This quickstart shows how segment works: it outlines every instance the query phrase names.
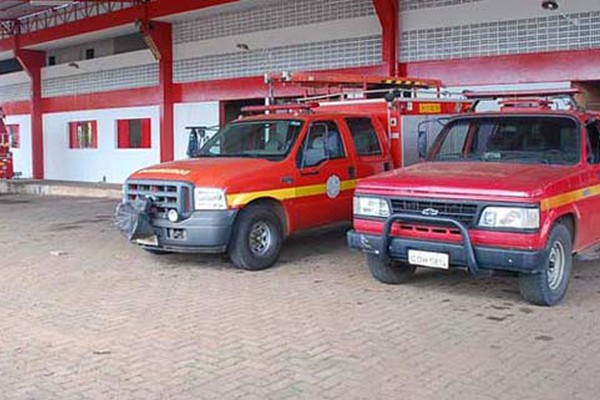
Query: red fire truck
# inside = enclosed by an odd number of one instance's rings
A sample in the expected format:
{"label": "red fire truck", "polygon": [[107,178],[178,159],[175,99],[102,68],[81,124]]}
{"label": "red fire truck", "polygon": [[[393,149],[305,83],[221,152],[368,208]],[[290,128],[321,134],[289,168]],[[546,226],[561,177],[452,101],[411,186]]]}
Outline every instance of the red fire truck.
{"label": "red fire truck", "polygon": [[467,113],[451,118],[441,132],[425,162],[406,168],[368,178],[357,184],[354,200],[354,230],[348,233],[349,247],[364,251],[371,274],[382,283],[395,284],[406,282],[418,267],[443,269],[464,268],[475,275],[483,271],[504,270],[518,273],[521,295],[534,304],[550,306],[559,302],[566,293],[571,273],[573,255],[597,258],[600,245],[600,112],[585,111],[574,101],[575,89],[556,91],[539,91],[508,93],[475,93],[468,96],[475,100],[500,100],[501,110],[497,112]]}
{"label": "red fire truck", "polygon": [[245,108],[240,118],[224,127],[189,159],[149,167],[133,173],[124,184],[124,200],[117,212],[119,225],[132,242],[153,253],[177,252],[228,253],[235,266],[250,270],[266,269],[277,261],[284,238],[297,232],[352,220],[352,192],[359,179],[418,161],[418,141],[417,126],[424,121],[465,110],[470,105],[468,101],[443,98],[439,81],[396,78],[296,73],[269,77],[270,81],[282,86],[292,85],[304,88],[309,96],[298,103]]}
{"label": "red fire truck", "polygon": [[12,154],[10,150],[11,138],[6,126],[4,122],[5,115],[2,109],[0,109],[0,179],[11,179],[14,175]]}

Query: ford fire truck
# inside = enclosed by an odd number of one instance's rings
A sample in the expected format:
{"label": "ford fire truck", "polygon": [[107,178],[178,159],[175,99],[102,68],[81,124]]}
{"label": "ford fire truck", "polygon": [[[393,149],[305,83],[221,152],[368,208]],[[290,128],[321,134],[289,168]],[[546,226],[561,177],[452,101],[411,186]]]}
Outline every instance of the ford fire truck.
{"label": "ford fire truck", "polygon": [[245,108],[241,117],[218,131],[191,159],[152,166],[133,173],[124,184],[124,199],[117,212],[118,224],[132,242],[150,252],[160,254],[171,252],[198,253],[228,253],[235,266],[249,270],[267,269],[277,261],[284,238],[299,232],[351,220],[353,191],[359,179],[416,162],[419,139],[416,132],[419,124],[437,117],[463,111],[470,105],[468,101],[443,98],[440,81],[416,79],[294,73],[270,76],[269,81],[284,86],[290,85],[303,89],[310,97],[296,103]]}
{"label": "ford fire truck", "polygon": [[14,174],[13,162],[13,158],[12,154],[10,150],[11,143],[11,139],[10,134],[4,122],[5,115],[2,109],[0,109],[0,179],[9,179],[13,178]]}
{"label": "ford fire truck", "polygon": [[354,199],[354,230],[348,233],[349,247],[364,251],[371,274],[382,283],[395,284],[406,282],[418,267],[442,269],[463,268],[475,275],[483,271],[510,271],[518,273],[521,297],[535,304],[550,306],[557,304],[565,296],[570,278],[574,253],[587,258],[597,256],[600,245],[600,113],[583,110],[575,101],[576,89],[506,93],[473,93],[468,96],[475,101],[496,100],[502,108],[498,112],[468,113],[452,117],[440,133],[425,162],[362,180],[357,186]]}

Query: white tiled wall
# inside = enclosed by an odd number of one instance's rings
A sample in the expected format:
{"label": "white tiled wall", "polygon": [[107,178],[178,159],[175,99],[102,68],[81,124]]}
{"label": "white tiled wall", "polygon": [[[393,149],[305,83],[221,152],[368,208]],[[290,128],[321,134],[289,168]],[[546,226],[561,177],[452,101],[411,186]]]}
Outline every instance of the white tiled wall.
{"label": "white tiled wall", "polygon": [[406,8],[401,16],[401,25],[402,29],[400,55],[401,61],[439,60],[499,55],[596,48],[600,48],[600,2],[596,0],[579,0],[575,1],[559,0],[559,9],[555,11],[544,10],[539,0],[501,0],[455,1],[434,0],[417,2],[420,6],[426,3],[436,4],[436,8]]}
{"label": "white tiled wall", "polygon": [[67,76],[48,79],[44,79],[42,92],[44,97],[50,97],[108,91],[113,90],[155,86],[159,84],[158,67],[158,63],[153,64],[93,72],[72,76]]}
{"label": "white tiled wall", "polygon": [[[357,18],[376,14],[371,0],[280,0],[248,9],[242,12],[234,11],[205,17],[190,21],[179,23],[174,26],[174,43],[181,43],[206,40],[226,36],[237,35],[251,32],[264,31],[314,24],[327,21]],[[359,32],[355,32],[353,36],[358,36]]]}
{"label": "white tiled wall", "polygon": [[244,52],[239,51],[180,60],[176,61],[174,67],[174,82],[186,82],[234,77],[252,76],[261,75],[267,72],[290,70],[312,70],[341,68],[357,66],[375,65],[381,63],[381,35],[307,43],[295,45],[253,50]]}
{"label": "white tiled wall", "polygon": [[27,83],[19,83],[6,85],[0,87],[0,103],[8,101],[12,101],[29,100],[31,92],[31,85],[28,81]]}

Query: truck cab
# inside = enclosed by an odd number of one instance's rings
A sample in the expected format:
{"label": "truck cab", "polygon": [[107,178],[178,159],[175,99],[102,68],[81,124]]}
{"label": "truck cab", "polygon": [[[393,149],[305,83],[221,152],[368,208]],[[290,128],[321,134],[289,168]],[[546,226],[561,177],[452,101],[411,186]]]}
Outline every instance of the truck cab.
{"label": "truck cab", "polygon": [[[474,100],[500,99],[501,112],[465,113],[451,118],[436,140],[424,163],[365,179],[357,185],[354,201],[354,229],[347,234],[350,247],[365,252],[371,274],[382,283],[395,284],[406,282],[418,267],[443,269],[462,268],[473,274],[496,270],[518,272],[521,295],[534,304],[553,306],[562,300],[568,288],[574,254],[593,255],[600,245],[600,114],[580,109],[571,97],[575,90],[541,92],[470,94]],[[555,99],[566,100],[569,107],[556,109]]]}

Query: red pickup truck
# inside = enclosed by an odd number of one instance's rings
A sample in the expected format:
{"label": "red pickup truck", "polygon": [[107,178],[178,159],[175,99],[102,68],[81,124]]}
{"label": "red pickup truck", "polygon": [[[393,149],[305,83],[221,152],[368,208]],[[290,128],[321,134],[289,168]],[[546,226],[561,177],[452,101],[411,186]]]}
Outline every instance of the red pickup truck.
{"label": "red pickup truck", "polygon": [[371,274],[381,282],[391,284],[403,283],[420,267],[443,269],[464,268],[475,275],[487,269],[518,272],[521,296],[533,304],[552,306],[561,301],[566,293],[571,274],[574,254],[593,254],[600,242],[600,113],[583,111],[574,104],[566,110],[557,110],[553,104],[553,96],[573,96],[574,90],[503,94],[481,94],[480,98],[511,98],[501,102],[501,112],[467,113],[451,118],[432,146],[425,162],[361,180],[356,189],[354,200],[354,230],[348,233],[349,247],[365,252]]}

